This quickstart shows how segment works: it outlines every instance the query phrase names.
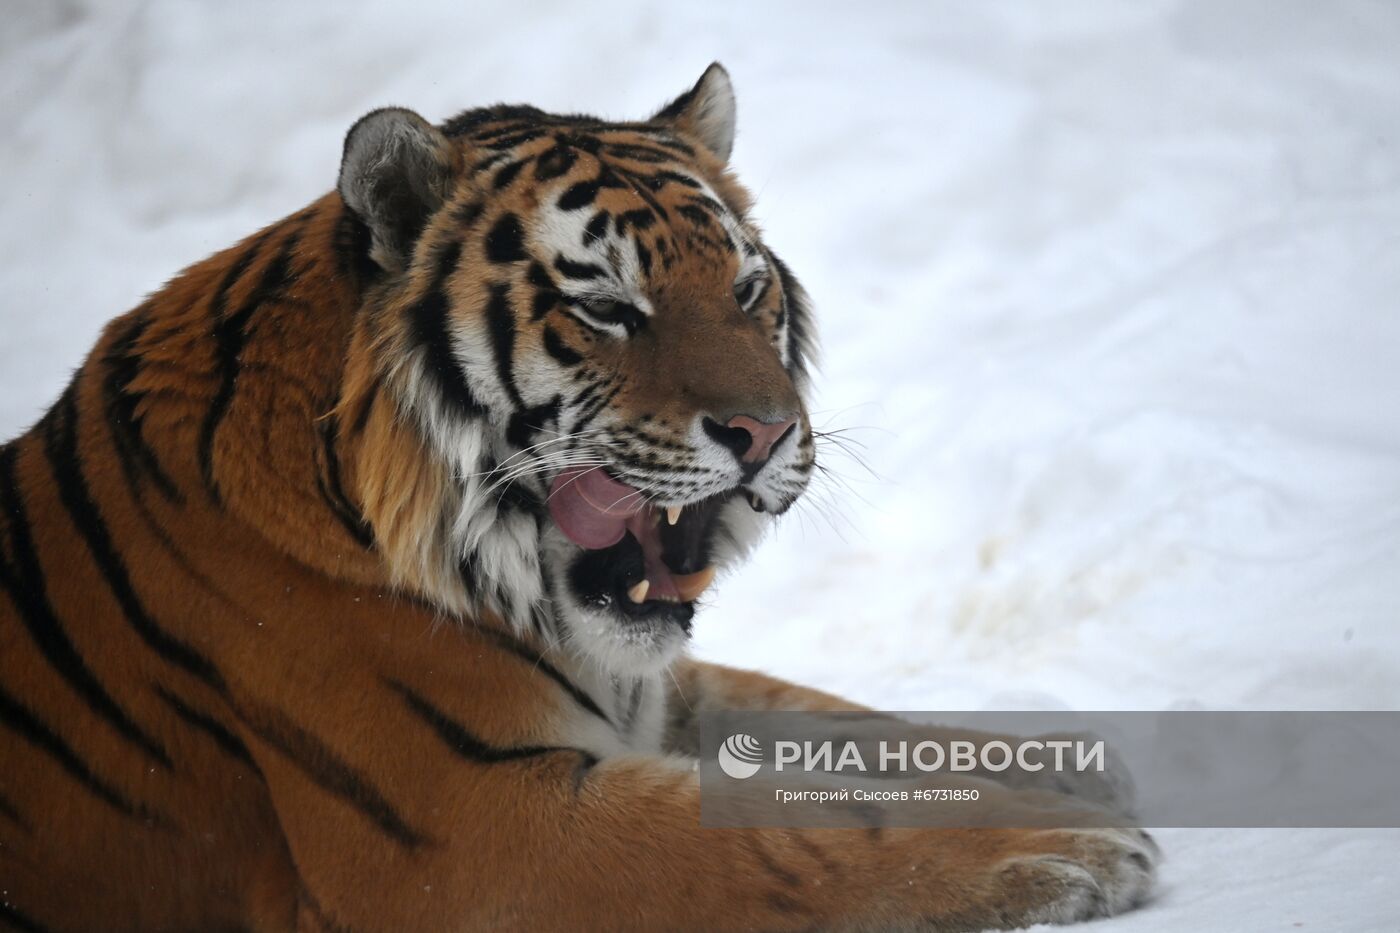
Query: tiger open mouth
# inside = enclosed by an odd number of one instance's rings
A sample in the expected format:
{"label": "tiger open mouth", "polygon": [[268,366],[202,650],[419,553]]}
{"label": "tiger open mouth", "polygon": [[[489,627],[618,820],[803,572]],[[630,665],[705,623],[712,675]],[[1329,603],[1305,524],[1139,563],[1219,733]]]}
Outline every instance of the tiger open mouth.
{"label": "tiger open mouth", "polygon": [[689,624],[691,604],[711,585],[716,573],[710,562],[710,540],[719,508],[730,496],[720,495],[681,507],[659,508],[647,502],[640,491],[613,478],[600,468],[564,470],[553,482],[549,499],[550,514],[567,539],[589,552],[576,564],[571,575],[576,589],[582,597],[598,604],[613,602],[624,614],[635,617],[670,616],[685,627]]}

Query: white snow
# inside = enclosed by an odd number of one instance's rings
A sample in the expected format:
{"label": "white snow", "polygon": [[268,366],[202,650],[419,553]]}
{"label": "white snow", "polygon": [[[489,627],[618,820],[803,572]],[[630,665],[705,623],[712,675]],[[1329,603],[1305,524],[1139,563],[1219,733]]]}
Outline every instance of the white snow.
{"label": "white snow", "polygon": [[[626,4],[311,4],[8,0],[0,31],[0,169],[0,428],[8,436],[28,423],[55,397],[103,324],[187,264],[305,203],[333,184],[343,130],[374,105],[409,104],[431,118],[502,99],[623,116],[641,115],[690,85],[712,58],[728,64],[738,90],[740,133],[733,161],[754,192],[770,240],[816,296],[826,345],[817,420],[848,431],[875,475],[833,449],[826,461],[838,474],[728,582],[699,621],[698,653],[829,688],[883,708],[1398,708],[1400,701],[1400,5],[1292,0],[1068,3]],[[1158,900],[1103,929],[1375,930],[1400,928],[1393,883],[1400,845],[1396,831],[1162,831],[1168,859]]]}

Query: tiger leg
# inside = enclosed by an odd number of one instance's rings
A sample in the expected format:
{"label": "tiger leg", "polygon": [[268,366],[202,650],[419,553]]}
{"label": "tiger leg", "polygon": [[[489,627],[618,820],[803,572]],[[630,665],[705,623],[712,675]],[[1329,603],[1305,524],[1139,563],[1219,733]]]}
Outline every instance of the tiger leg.
{"label": "tiger leg", "polygon": [[[708,710],[872,713],[874,720],[862,722],[858,736],[849,735],[850,719],[837,720],[833,725],[844,730],[839,737],[855,739],[864,751],[887,735],[895,739],[908,738],[910,725],[833,695],[756,672],[685,658],[674,667],[674,692],[668,707],[667,748],[695,758],[700,755],[696,714]],[[967,773],[971,776],[985,778],[1018,788],[1068,794],[1099,805],[1131,813],[1135,794],[1134,782],[1123,761],[1110,751],[1104,771],[1071,772],[1048,768],[994,772],[980,767]],[[980,745],[995,739],[1016,746],[1023,737],[953,727],[919,724],[918,735],[945,745],[954,741],[971,741]],[[1085,738],[1084,734],[1055,734],[1054,738]],[[1043,740],[1053,736],[1035,736]]]}
{"label": "tiger leg", "polygon": [[438,784],[438,799],[421,802],[441,823],[442,838],[410,852],[387,852],[356,833],[353,820],[292,825],[289,831],[305,881],[315,892],[317,910],[303,909],[303,930],[342,929],[708,930],[887,929],[975,930],[1084,919],[1125,910],[1144,897],[1151,875],[1151,848],[1133,833],[1118,831],[705,829],[699,825],[698,781],[692,771],[654,759],[613,759],[594,765],[562,751],[527,764],[492,765]]}
{"label": "tiger leg", "polygon": [[[705,828],[700,823],[700,786],[692,762],[675,756],[601,757],[542,738],[535,741],[483,716],[469,678],[404,691],[405,702],[394,702],[343,679],[318,683],[322,707],[374,708],[377,716],[339,717],[318,722],[315,754],[292,756],[255,738],[252,744],[304,891],[299,923],[303,930],[557,930],[897,929],[972,930],[1087,918],[1126,909],[1145,895],[1152,872],[1151,845],[1134,832],[1105,830],[923,829],[814,830]],[[336,748],[352,756],[337,764]]]}

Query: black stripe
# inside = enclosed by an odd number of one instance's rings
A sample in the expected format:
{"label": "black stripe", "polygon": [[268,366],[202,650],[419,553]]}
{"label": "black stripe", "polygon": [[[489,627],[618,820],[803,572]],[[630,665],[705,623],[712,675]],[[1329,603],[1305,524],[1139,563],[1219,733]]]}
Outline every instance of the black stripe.
{"label": "black stripe", "polygon": [[562,256],[556,256],[554,263],[555,268],[564,276],[571,279],[588,280],[602,277],[606,275],[606,269],[594,263],[571,261]]}
{"label": "black stripe", "polygon": [[591,696],[539,654],[503,632],[487,628],[477,628],[477,632],[493,642],[499,647],[528,663],[532,668],[552,679],[572,697],[583,709],[612,726],[611,720]]}
{"label": "black stripe", "polygon": [[373,537],[368,524],[360,512],[346,497],[341,478],[339,458],[336,450],[339,437],[339,420],[333,413],[322,424],[320,429],[323,443],[324,471],[316,477],[318,490],[330,511],[361,548],[370,549],[373,544]]}
{"label": "black stripe", "polygon": [[479,555],[476,549],[472,548],[467,551],[458,562],[458,572],[463,584],[469,595],[475,598],[479,597],[479,591],[483,588],[480,578]]}
{"label": "black stripe", "polygon": [[589,129],[603,129],[602,123],[594,118],[580,117],[572,117],[559,121],[571,125],[570,131],[558,133],[556,139],[557,144],[581,150],[597,156],[601,151],[602,147],[601,139],[584,130]]}
{"label": "black stripe", "polygon": [[469,387],[456,357],[447,323],[448,306],[446,297],[440,289],[434,289],[411,306],[408,313],[415,342],[423,348],[423,373],[436,384],[439,397],[461,418],[486,416],[488,412]]}
{"label": "black stripe", "polygon": [[540,501],[535,495],[518,483],[511,483],[506,485],[498,495],[497,500],[498,505],[505,510],[523,512],[537,516],[543,516],[545,512]]}
{"label": "black stripe", "polygon": [[18,700],[0,687],[0,722],[55,760],[60,767],[95,796],[125,815],[139,819],[151,818],[144,810],[131,802],[109,784],[94,774],[90,768],[63,739]]}
{"label": "black stripe", "polygon": [[509,186],[516,178],[529,159],[521,159],[506,165],[495,174],[492,181],[493,189],[499,191]]}
{"label": "black stripe", "polygon": [[591,424],[594,419],[619,395],[623,386],[619,384],[614,386],[590,403],[588,409],[580,413],[569,433],[578,434]]}
{"label": "black stripe", "polygon": [[491,138],[487,137],[492,148],[507,149],[512,149],[527,142],[540,138],[545,134],[543,129],[534,129]]}
{"label": "black stripe", "polygon": [[508,152],[495,152],[479,160],[472,165],[469,170],[469,174],[474,176],[493,168],[509,159],[510,155]]}
{"label": "black stripe", "polygon": [[526,256],[524,248],[524,232],[519,218],[514,213],[505,213],[495,223],[485,238],[485,256],[492,263],[510,263],[525,260]]}
{"label": "black stripe", "polygon": [[531,321],[538,321],[551,311],[560,301],[561,297],[553,281],[542,265],[538,263],[532,263],[527,274],[527,281],[536,289],[531,300]]}
{"label": "black stripe", "polygon": [[564,191],[557,201],[557,208],[564,211],[570,211],[586,207],[594,202],[602,186],[598,180],[590,180],[576,183]]}
{"label": "black stripe", "polygon": [[77,444],[78,413],[75,396],[76,380],[61,399],[55,411],[60,417],[49,419],[44,446],[63,503],[74,525],[84,540],[98,568],[130,625],[145,644],[166,662],[178,667],[216,689],[223,691],[224,681],[213,663],[203,654],[162,627],[149,615],[135,589],[124,561],[90,492],[84,476]]}
{"label": "black stripe", "polygon": [[807,345],[809,333],[809,310],[803,299],[803,292],[790,268],[776,255],[770,254],[769,258],[777,271],[782,289],[780,296],[784,315],[788,323],[788,346],[789,370],[795,373],[804,373],[807,365],[802,351]]}
{"label": "black stripe", "polygon": [[214,473],[213,447],[216,434],[232,402],[241,365],[241,355],[247,339],[247,324],[253,313],[263,304],[273,299],[295,279],[291,266],[292,254],[300,239],[300,229],[294,229],[285,238],[276,254],[263,271],[257,283],[235,313],[226,313],[228,294],[257,254],[264,239],[272,230],[260,236],[230,268],[212,301],[211,312],[217,369],[220,383],[202,422],[198,442],[198,458],[204,483],[212,499],[218,504],[223,499]]}
{"label": "black stripe", "polygon": [[565,344],[559,334],[551,327],[546,326],[543,335],[543,345],[547,352],[556,360],[564,366],[574,366],[582,362],[583,356]]}
{"label": "black stripe", "polygon": [[[224,354],[223,340],[221,333],[227,313],[228,294],[246,272],[258,255],[262,247],[273,231],[265,230],[250,241],[247,246],[229,267],[210,302],[210,314],[213,320],[212,331],[218,342],[216,348],[216,363],[221,365]],[[211,459],[212,435],[217,423],[210,420],[212,410],[206,414],[198,443],[198,456],[206,487],[212,488],[212,465],[206,463]]]}
{"label": "black stripe", "polygon": [[693,157],[697,151],[693,147],[672,136],[655,133],[647,133],[647,137],[652,143],[678,152],[687,156]]}
{"label": "black stripe", "polygon": [[435,244],[431,252],[432,272],[431,289],[442,290],[445,286],[448,280],[456,271],[461,262],[462,239],[454,237]]}
{"label": "black stripe", "polygon": [[560,177],[569,171],[576,162],[577,156],[573,149],[556,143],[556,145],[542,153],[537,160],[535,172],[535,178],[539,181],[549,181]]}
{"label": "black stripe", "polygon": [[657,164],[675,161],[673,154],[647,146],[630,143],[614,142],[608,142],[605,149],[609,155],[624,159],[651,164]]}
{"label": "black stripe", "polygon": [[[654,177],[664,182],[668,182],[678,184],[696,190],[703,190],[702,183],[691,177],[672,170],[660,170],[655,173]],[[714,201],[712,199],[706,198],[706,200]]]}
{"label": "black stripe", "polygon": [[[15,473],[16,447],[10,444],[0,451],[0,506],[9,518],[15,565],[0,558],[0,587],[9,593],[33,641],[45,658],[95,714],[108,722],[124,737],[166,768],[172,765],[164,749],[132,720],[100,683],[69,638],[48,597],[44,573],[37,554]],[[50,411],[45,420],[51,429],[56,410]],[[72,384],[63,397],[71,401]]]}
{"label": "black stripe", "polygon": [[343,207],[332,234],[332,249],[335,255],[337,271],[341,277],[348,280],[357,292],[363,284],[371,282],[378,278],[383,271],[372,258],[372,235],[367,225],[347,207]]}
{"label": "black stripe", "polygon": [[560,746],[523,746],[501,747],[488,744],[406,685],[396,680],[386,679],[386,684],[400,696],[411,711],[432,728],[441,740],[459,756],[474,763],[491,764],[523,760],[562,752],[585,754],[582,750]]}
{"label": "black stripe", "polygon": [[799,833],[790,834],[789,839],[805,852],[819,866],[822,876],[831,880],[839,879],[843,875],[842,867],[834,860],[816,843],[806,836]]}
{"label": "black stripe", "polygon": [[366,777],[347,764],[319,739],[276,710],[246,711],[242,717],[256,735],[284,756],[318,787],[347,803],[397,843],[412,848],[430,841],[429,837],[409,825]]}
{"label": "black stripe", "polygon": [[17,909],[4,900],[0,900],[0,920],[23,933],[47,933],[47,929],[34,920]]}
{"label": "black stripe", "polygon": [[597,211],[586,225],[581,237],[581,245],[588,248],[595,242],[601,242],[606,232],[611,215],[607,211]]}
{"label": "black stripe", "polygon": [[435,289],[418,300],[409,309],[409,321],[412,326],[414,342],[423,347],[423,373],[437,384],[438,396],[461,417],[486,416],[486,408],[468,385],[456,358],[447,324],[447,297],[439,290]]}
{"label": "black stripe", "polygon": [[[542,604],[534,603],[529,608],[531,630],[541,639],[545,639],[550,613]],[[536,515],[537,533],[542,535],[544,525],[548,521],[547,513],[541,508]]]}
{"label": "black stripe", "polygon": [[591,770],[599,764],[600,759],[592,754],[579,749],[580,759],[574,773],[572,783],[575,794],[580,792]]}
{"label": "black stripe", "polygon": [[690,196],[689,203],[707,211],[715,217],[720,218],[733,213],[726,205],[716,199],[702,193]]}
{"label": "black stripe", "polygon": [[531,263],[528,268],[526,277],[529,284],[541,290],[548,291],[557,291],[555,283],[543,265],[537,261]]}
{"label": "black stripe", "polygon": [[685,204],[678,207],[678,212],[684,217],[692,222],[696,227],[707,228],[715,223],[709,213],[702,208],[692,204]]}
{"label": "black stripe", "polygon": [[27,833],[31,833],[33,829],[13,802],[0,793],[0,814]]}
{"label": "black stripe", "polygon": [[470,129],[476,130],[474,135],[477,139],[495,141],[533,128],[537,131],[541,119],[548,115],[532,106],[499,104],[494,106],[467,111],[459,115],[445,125],[443,130],[449,135],[463,133]]}
{"label": "black stripe", "polygon": [[433,280],[427,293],[407,309],[414,343],[423,348],[423,365],[426,377],[436,384],[439,398],[461,418],[486,417],[488,412],[469,387],[457,358],[448,322],[449,306],[444,287],[460,261],[462,244],[454,239],[444,247],[438,257]]}
{"label": "black stripe", "polygon": [[299,900],[311,914],[323,933],[352,933],[352,928],[341,923],[325,911],[306,885],[304,881],[300,881],[298,895]]}
{"label": "black stripe", "polygon": [[645,681],[639,678],[632,686],[627,707],[623,717],[621,728],[624,734],[630,734],[634,726],[640,707],[641,700],[644,693]]}
{"label": "black stripe", "polygon": [[498,379],[515,406],[524,408],[524,403],[513,379],[513,363],[515,332],[515,323],[509,297],[509,285],[502,283],[490,285],[490,293],[486,308],[486,316],[491,335]]}
{"label": "black stripe", "polygon": [[441,125],[442,132],[450,137],[472,134],[478,137],[494,137],[508,130],[513,131],[532,124],[546,115],[535,107],[499,104],[491,107],[477,108],[461,112]]}
{"label": "black stripe", "polygon": [[619,167],[614,174],[621,177],[621,183],[615,177],[608,179],[616,186],[623,186],[630,187],[637,195],[645,203],[662,219],[669,218],[669,212],[652,194],[650,188],[650,179]]}
{"label": "black stripe", "polygon": [[179,697],[157,684],[154,689],[161,698],[181,719],[194,728],[205,733],[224,751],[236,760],[256,770],[257,766],[248,748],[234,733],[213,717],[188,707]]}
{"label": "black stripe", "polygon": [[778,862],[768,851],[760,839],[754,835],[747,839],[747,847],[764,869],[784,886],[792,888],[802,888],[802,878],[796,873]]}
{"label": "black stripe", "polygon": [[571,407],[577,408],[581,408],[586,405],[600,393],[604,387],[604,383],[589,382],[580,390],[571,402]]}
{"label": "black stripe", "polygon": [[[521,449],[527,448],[533,439],[533,435],[542,430],[551,422],[557,422],[563,397],[556,395],[546,403],[519,411],[512,415],[507,424],[506,438],[508,442]],[[508,489],[517,486],[513,483],[508,485]]]}
{"label": "black stripe", "polygon": [[657,218],[654,212],[649,208],[644,207],[627,211],[617,215],[614,222],[616,232],[621,236],[629,226],[635,230],[642,231],[648,229],[656,223]]}
{"label": "black stripe", "polygon": [[485,205],[480,201],[473,200],[464,203],[455,208],[453,216],[457,223],[464,229],[473,226],[483,213]]}
{"label": "black stripe", "polygon": [[131,385],[140,374],[142,366],[139,344],[150,322],[149,309],[144,306],[132,314],[129,321],[103,357],[107,367],[102,385],[107,419],[121,468],[133,497],[139,497],[142,482],[149,479],[167,500],[179,504],[184,498],[162,467],[154,451],[145,441],[142,430],[142,416],[137,412],[144,393],[131,390]]}

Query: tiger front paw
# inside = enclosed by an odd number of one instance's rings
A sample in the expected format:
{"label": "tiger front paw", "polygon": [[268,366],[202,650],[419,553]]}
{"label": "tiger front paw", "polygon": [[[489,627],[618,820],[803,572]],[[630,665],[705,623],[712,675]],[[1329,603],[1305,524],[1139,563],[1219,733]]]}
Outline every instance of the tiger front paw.
{"label": "tiger front paw", "polygon": [[997,887],[1004,904],[1003,926],[1013,929],[1038,923],[1064,924],[1112,916],[1144,904],[1153,888],[1160,851],[1150,835],[1139,829],[1069,829],[1028,832],[1025,841],[1027,852],[1008,857],[994,867]]}

